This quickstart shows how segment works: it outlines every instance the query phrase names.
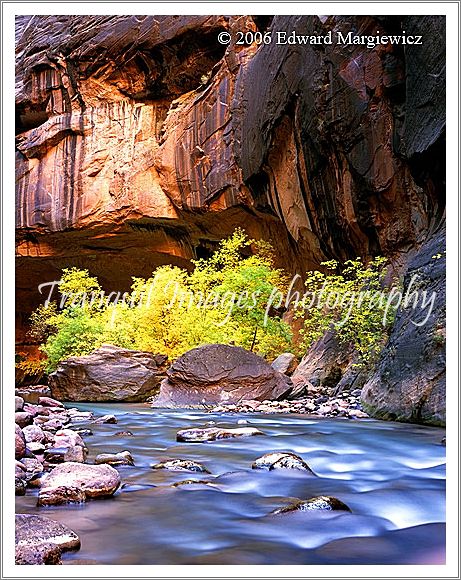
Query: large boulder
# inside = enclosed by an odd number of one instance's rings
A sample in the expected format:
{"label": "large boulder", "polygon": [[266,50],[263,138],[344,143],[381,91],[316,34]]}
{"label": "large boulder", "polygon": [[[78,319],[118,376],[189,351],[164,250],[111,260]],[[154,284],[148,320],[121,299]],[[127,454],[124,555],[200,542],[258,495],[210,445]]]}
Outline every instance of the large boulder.
{"label": "large boulder", "polygon": [[[78,501],[85,501],[86,499],[98,497],[105,497],[113,495],[120,485],[121,481],[118,471],[109,465],[89,465],[76,462],[67,462],[55,467],[47,477],[39,493],[39,505],[45,502],[47,505],[51,505],[63,503],[63,489],[75,491],[79,490],[83,492],[78,494]],[[67,501],[75,501],[76,492]]]}
{"label": "large boulder", "polygon": [[159,384],[164,375],[163,369],[167,359],[166,356],[116,347],[112,345],[103,345],[89,355],[70,358],[60,363],[56,371],[50,375],[49,379],[52,395],[55,399],[70,401],[118,401],[137,402],[144,401],[158,392]]}
{"label": "large boulder", "polygon": [[361,372],[354,364],[356,362],[353,350],[350,346],[340,344],[336,338],[333,332],[329,331],[310,347],[292,375],[293,389],[290,398],[295,398],[306,395],[310,388],[330,389],[335,392],[340,392],[343,388],[352,389],[361,388],[365,379],[365,373]]}
{"label": "large boulder", "polygon": [[[445,306],[446,298],[445,231],[441,230],[426,243],[411,261],[404,279],[403,296],[409,296],[408,307],[399,308],[389,341],[383,351],[374,374],[362,388],[362,404],[367,413],[375,417],[392,420],[440,425],[445,425],[446,409],[446,392],[445,329],[446,319]],[[411,296],[414,291],[419,296],[416,309],[411,308],[417,295]],[[424,291],[426,295],[427,307],[421,308]],[[435,301],[431,307],[431,296]]]}
{"label": "large boulder", "polygon": [[167,372],[167,378],[162,382],[159,395],[152,404],[156,407],[197,407],[222,403],[237,403],[246,399],[260,400],[279,399],[291,390],[291,380],[272,368],[263,358],[242,348],[220,344],[211,344],[192,349],[178,359]]}
{"label": "large boulder", "polygon": [[23,514],[17,514],[15,517],[15,532],[16,564],[24,564],[28,565],[37,564],[59,564],[61,552],[68,550],[78,550],[80,547],[80,541],[77,535],[69,527],[43,516]]}

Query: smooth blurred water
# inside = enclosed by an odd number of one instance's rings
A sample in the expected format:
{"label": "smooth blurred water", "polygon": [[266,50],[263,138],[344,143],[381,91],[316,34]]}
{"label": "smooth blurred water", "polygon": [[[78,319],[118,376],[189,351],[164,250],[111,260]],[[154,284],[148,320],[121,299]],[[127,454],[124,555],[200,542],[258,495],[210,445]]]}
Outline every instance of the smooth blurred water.
{"label": "smooth blurred water", "polygon": [[[136,466],[119,468],[124,486],[110,499],[90,501],[80,506],[36,507],[36,490],[17,498],[17,513],[39,513],[66,524],[81,537],[81,551],[64,555],[64,563],[72,564],[78,560],[102,564],[416,564],[444,563],[445,554],[445,448],[439,443],[445,431],[437,428],[370,420],[322,419],[299,415],[215,415],[197,411],[154,409],[138,404],[78,404],[78,409],[117,415],[118,424],[90,425],[95,435],[85,438],[91,463],[97,453],[131,450]],[[238,419],[246,419],[249,425],[258,427],[266,435],[204,443],[176,443],[176,431],[182,428],[202,427],[211,420],[223,427],[236,427]],[[292,451],[302,456],[318,477],[291,470],[259,471],[251,470],[251,463],[262,454],[276,450]],[[295,498],[306,499],[316,495],[333,495],[350,506],[352,512],[304,512],[270,515],[271,511]],[[167,458],[186,458],[202,462],[213,474],[151,470],[150,465]],[[213,486],[191,485],[174,488],[169,484],[190,478],[212,481]],[[118,437],[115,432],[130,430],[134,437]]]}

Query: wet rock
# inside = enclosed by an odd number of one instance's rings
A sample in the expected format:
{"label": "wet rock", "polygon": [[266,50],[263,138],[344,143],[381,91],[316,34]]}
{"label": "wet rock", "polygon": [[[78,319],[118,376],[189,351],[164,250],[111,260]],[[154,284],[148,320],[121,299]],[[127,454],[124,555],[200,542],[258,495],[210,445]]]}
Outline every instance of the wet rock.
{"label": "wet rock", "polygon": [[114,437],[132,437],[134,436],[132,432],[128,431],[119,431],[114,434]]}
{"label": "wet rock", "polygon": [[50,506],[53,497],[56,497],[56,501],[60,501],[61,493],[60,488],[64,487],[77,488],[84,491],[85,499],[100,497],[105,497],[113,495],[118,488],[121,482],[119,472],[109,465],[90,465],[73,462],[66,462],[55,467],[45,480],[44,485],[40,490],[39,497],[46,496]]}
{"label": "wet rock", "polygon": [[261,400],[269,398],[280,398],[291,389],[291,383],[289,379],[274,369],[261,357],[240,347],[218,344],[212,344],[193,349],[177,359],[167,372],[167,378],[162,382],[159,395],[153,402],[153,407],[198,407],[210,404],[216,405],[223,402],[234,404],[246,398]]}
{"label": "wet rock", "polygon": [[292,469],[304,471],[311,473],[313,473],[307,463],[299,456],[290,452],[270,452],[255,460],[252,465],[252,469],[264,469],[268,470],[283,469]]}
{"label": "wet rock", "polygon": [[295,511],[316,511],[320,510],[327,511],[351,511],[348,506],[336,498],[328,496],[318,496],[305,500],[299,500],[288,505],[277,509],[272,512],[274,514],[287,513]]}
{"label": "wet rock", "polygon": [[184,480],[171,484],[171,487],[180,487],[192,485],[204,485],[208,486],[213,484],[213,482],[205,480],[187,479],[188,480]]}
{"label": "wet rock", "polygon": [[440,442],[441,445],[446,446],[446,437],[444,436]]}
{"label": "wet rock", "polygon": [[60,400],[71,401],[143,401],[157,393],[160,382],[164,376],[164,366],[168,357],[161,355],[155,355],[151,353],[121,348],[105,344],[88,355],[70,358],[61,362],[56,371],[49,376],[50,386],[54,397]]}
{"label": "wet rock", "polygon": [[154,469],[164,469],[172,471],[190,471],[206,473],[211,473],[206,467],[199,463],[195,461],[183,459],[172,459],[170,460],[165,460],[151,466],[153,470]]}
{"label": "wet rock", "polygon": [[24,437],[27,443],[34,442],[42,443],[46,439],[45,434],[43,430],[39,426],[35,425],[28,425],[23,428]]}
{"label": "wet rock", "polygon": [[61,551],[76,550],[80,549],[80,539],[71,529],[64,525],[46,517],[36,515],[20,514],[15,515],[15,534],[16,564],[57,564],[60,560]]}
{"label": "wet rock", "polygon": [[24,411],[20,411],[15,413],[15,422],[22,428],[32,423],[33,419],[32,415],[29,413]]}
{"label": "wet rock", "polygon": [[46,487],[46,479],[39,493],[37,504],[39,506],[62,505],[72,503],[84,503],[86,500],[86,495],[84,490],[78,487],[66,486],[58,486],[51,488]]}
{"label": "wet rock", "polygon": [[95,459],[95,464],[123,465],[134,465],[134,461],[132,456],[129,451],[126,450],[115,454],[107,453],[98,454]]}
{"label": "wet rock", "polygon": [[255,428],[249,427],[244,428],[226,429],[213,428],[199,429],[198,428],[181,430],[177,432],[177,441],[182,442],[203,442],[242,437],[247,437],[257,435],[263,435],[263,432]]}
{"label": "wet rock", "polygon": [[283,353],[276,358],[271,364],[272,368],[281,373],[285,374],[289,376],[293,374],[297,367],[298,363],[295,355],[291,353]]}
{"label": "wet rock", "polygon": [[15,458],[20,459],[24,456],[26,449],[26,443],[24,435],[22,430],[17,423],[15,426]]}
{"label": "wet rock", "polygon": [[117,422],[117,418],[113,415],[104,415],[104,416],[97,418],[94,422],[94,423],[101,424],[116,424]]}
{"label": "wet rock", "polygon": [[15,412],[20,411],[23,409],[24,404],[24,400],[23,398],[19,396],[15,396]]}

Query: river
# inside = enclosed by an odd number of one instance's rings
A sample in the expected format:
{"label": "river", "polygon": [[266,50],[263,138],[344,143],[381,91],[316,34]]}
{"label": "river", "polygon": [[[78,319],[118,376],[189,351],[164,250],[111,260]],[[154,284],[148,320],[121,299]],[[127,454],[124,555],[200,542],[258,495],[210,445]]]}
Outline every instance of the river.
{"label": "river", "polygon": [[[81,551],[63,554],[63,563],[118,564],[444,564],[445,535],[445,449],[440,443],[445,430],[433,427],[368,420],[324,419],[301,415],[215,415],[198,411],[154,409],[142,404],[72,404],[80,409],[117,415],[118,424],[91,425],[94,435],[84,438],[89,450],[88,463],[99,453],[131,450],[136,466],[119,467],[123,484],[113,498],[89,501],[85,504],[36,508],[36,490],[28,490],[26,496],[17,498],[17,513],[39,513],[66,524],[81,537]],[[213,420],[218,426],[233,427],[243,418],[266,435],[205,443],[175,443],[176,430],[189,427],[201,427]],[[317,477],[293,470],[261,471],[251,470],[251,463],[262,454],[277,450],[292,451],[305,459]],[[346,503],[353,512],[297,512],[270,516],[271,511],[290,502],[289,498],[305,499],[318,495],[332,495]],[[166,458],[185,458],[202,462],[212,474],[152,470],[151,465]],[[212,481],[213,485],[192,485],[171,488],[172,483],[190,478]],[[114,436],[120,430],[129,430],[134,436]]]}

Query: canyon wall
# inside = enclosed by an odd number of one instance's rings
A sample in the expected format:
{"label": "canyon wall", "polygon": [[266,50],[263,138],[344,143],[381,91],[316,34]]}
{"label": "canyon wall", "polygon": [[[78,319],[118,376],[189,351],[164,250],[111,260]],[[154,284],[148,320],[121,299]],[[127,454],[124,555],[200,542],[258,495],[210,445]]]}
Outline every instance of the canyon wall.
{"label": "canyon wall", "polygon": [[[36,285],[59,278],[61,268],[71,265],[89,268],[106,289],[126,290],[132,276],[148,276],[158,264],[171,263],[189,267],[191,258],[207,256],[236,226],[243,226],[251,236],[273,241],[281,267],[301,274],[326,259],[382,254],[390,257],[396,270],[402,272],[427,240],[443,226],[445,206],[445,17],[181,16],[21,16],[16,23],[16,146],[18,342],[25,342],[24,328],[30,312],[43,300]],[[236,45],[236,31],[284,31],[313,35],[342,34],[422,34],[424,46],[380,45],[370,49],[365,45]],[[227,45],[218,44],[218,32],[229,31],[233,40]]]}

